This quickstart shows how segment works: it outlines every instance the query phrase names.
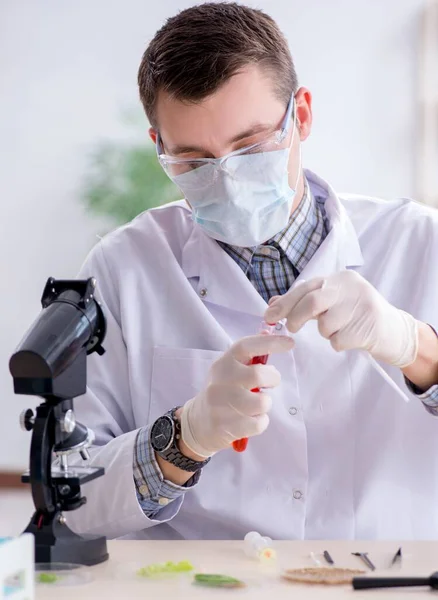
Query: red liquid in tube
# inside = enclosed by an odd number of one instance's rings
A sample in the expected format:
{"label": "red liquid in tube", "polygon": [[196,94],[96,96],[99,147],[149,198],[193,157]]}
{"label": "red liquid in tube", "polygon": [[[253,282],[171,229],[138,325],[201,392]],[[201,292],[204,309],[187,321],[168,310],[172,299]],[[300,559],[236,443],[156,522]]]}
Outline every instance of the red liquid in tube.
{"label": "red liquid in tube", "polygon": [[[243,439],[236,440],[232,443],[233,449],[237,452],[243,452],[247,448],[248,442],[248,438],[241,438]],[[265,365],[267,363],[269,355],[259,356],[255,357],[251,360],[250,365],[261,364]],[[260,392],[260,388],[255,388],[250,391],[257,393]]]}

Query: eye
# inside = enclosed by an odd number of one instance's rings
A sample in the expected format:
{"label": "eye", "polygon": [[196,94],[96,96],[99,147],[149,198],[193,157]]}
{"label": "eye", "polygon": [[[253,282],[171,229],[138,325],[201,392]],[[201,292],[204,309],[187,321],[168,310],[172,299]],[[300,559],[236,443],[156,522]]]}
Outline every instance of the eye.
{"label": "eye", "polygon": [[246,150],[250,153],[252,149],[251,147],[263,143],[263,139],[259,136],[253,136],[252,138],[243,140],[243,141],[236,146],[235,151],[244,151],[246,154]]}
{"label": "eye", "polygon": [[265,146],[265,143],[261,142],[248,148],[245,152],[245,154],[256,154],[262,152]]}
{"label": "eye", "polygon": [[175,176],[180,175],[197,170],[204,164],[200,161],[182,161],[180,162],[176,161],[172,161],[167,164],[167,168],[171,175]]}
{"label": "eye", "polygon": [[173,165],[174,169],[177,169],[179,173],[186,173],[198,169],[203,163],[196,161],[188,161],[186,162],[176,163]]}
{"label": "eye", "polygon": [[187,170],[195,170],[199,168],[204,163],[198,162],[193,161],[186,164]]}

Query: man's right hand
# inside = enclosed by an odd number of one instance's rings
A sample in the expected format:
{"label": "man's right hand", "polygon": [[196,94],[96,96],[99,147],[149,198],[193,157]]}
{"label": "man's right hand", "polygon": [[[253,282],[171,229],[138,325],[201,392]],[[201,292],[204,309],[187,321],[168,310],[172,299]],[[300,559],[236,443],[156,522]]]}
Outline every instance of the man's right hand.
{"label": "man's right hand", "polygon": [[183,406],[180,413],[182,440],[183,444],[197,457],[206,458],[223,449],[229,448],[235,440],[260,434],[266,429],[269,423],[268,413],[272,402],[270,396],[264,392],[250,392],[254,388],[265,389],[273,388],[279,385],[281,378],[277,369],[270,365],[250,365],[252,358],[291,350],[294,345],[293,338],[285,336],[260,334],[255,336],[247,337],[237,342],[219,359],[211,366],[208,386]]}

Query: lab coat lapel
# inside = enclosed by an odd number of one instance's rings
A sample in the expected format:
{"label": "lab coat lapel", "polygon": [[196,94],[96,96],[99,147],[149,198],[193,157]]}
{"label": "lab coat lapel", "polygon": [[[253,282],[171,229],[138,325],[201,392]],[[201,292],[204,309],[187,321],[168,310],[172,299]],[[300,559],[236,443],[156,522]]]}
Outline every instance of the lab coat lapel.
{"label": "lab coat lapel", "polygon": [[203,232],[200,227],[194,225],[192,233],[188,241],[183,248],[182,265],[185,275],[189,278],[194,277],[198,278],[197,289],[200,296],[204,298],[206,302],[222,306],[235,311],[262,317],[267,307],[266,303],[256,290],[240,267],[221,247],[218,243]]}
{"label": "lab coat lapel", "polygon": [[329,233],[318,250],[297,278],[297,282],[303,280],[309,280],[316,277],[326,277],[347,268],[357,267],[363,265],[363,258],[356,232],[349,218],[345,209],[341,204],[339,199],[332,188],[324,181],[307,169],[305,173],[314,197],[325,197],[325,208],[329,223]]}

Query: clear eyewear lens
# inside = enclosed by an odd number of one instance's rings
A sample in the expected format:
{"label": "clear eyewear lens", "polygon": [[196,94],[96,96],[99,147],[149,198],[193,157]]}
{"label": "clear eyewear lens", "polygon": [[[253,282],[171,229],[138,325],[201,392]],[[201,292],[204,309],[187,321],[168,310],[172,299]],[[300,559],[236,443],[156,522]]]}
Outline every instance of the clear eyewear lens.
{"label": "clear eyewear lens", "polygon": [[285,140],[286,136],[281,133],[283,132],[277,131],[265,140],[236,152],[234,155],[243,155],[256,154],[275,151],[281,149],[286,146]]}
{"label": "clear eyewear lens", "polygon": [[206,164],[205,162],[197,161],[178,161],[174,159],[168,159],[164,157],[160,157],[160,163],[164,170],[172,177],[174,177],[197,170]]}
{"label": "clear eyewear lens", "polygon": [[164,157],[160,157],[160,163],[166,173],[174,182],[178,186],[185,190],[194,189],[200,189],[209,186],[214,182],[216,169],[215,165],[210,162],[200,160],[194,161],[185,161],[169,160]]}
{"label": "clear eyewear lens", "polygon": [[[180,182],[185,189],[198,189],[212,185],[217,178],[220,171],[226,172],[231,176],[235,175],[234,170],[229,165],[230,158],[261,154],[282,149],[287,146],[287,136],[283,135],[281,131],[276,131],[272,135],[266,139],[257,143],[237,150],[221,158],[215,159],[208,159],[180,160],[162,155],[159,157],[160,165],[171,179],[177,178],[175,182],[178,186]],[[189,173],[193,173],[193,177],[183,177]]]}

